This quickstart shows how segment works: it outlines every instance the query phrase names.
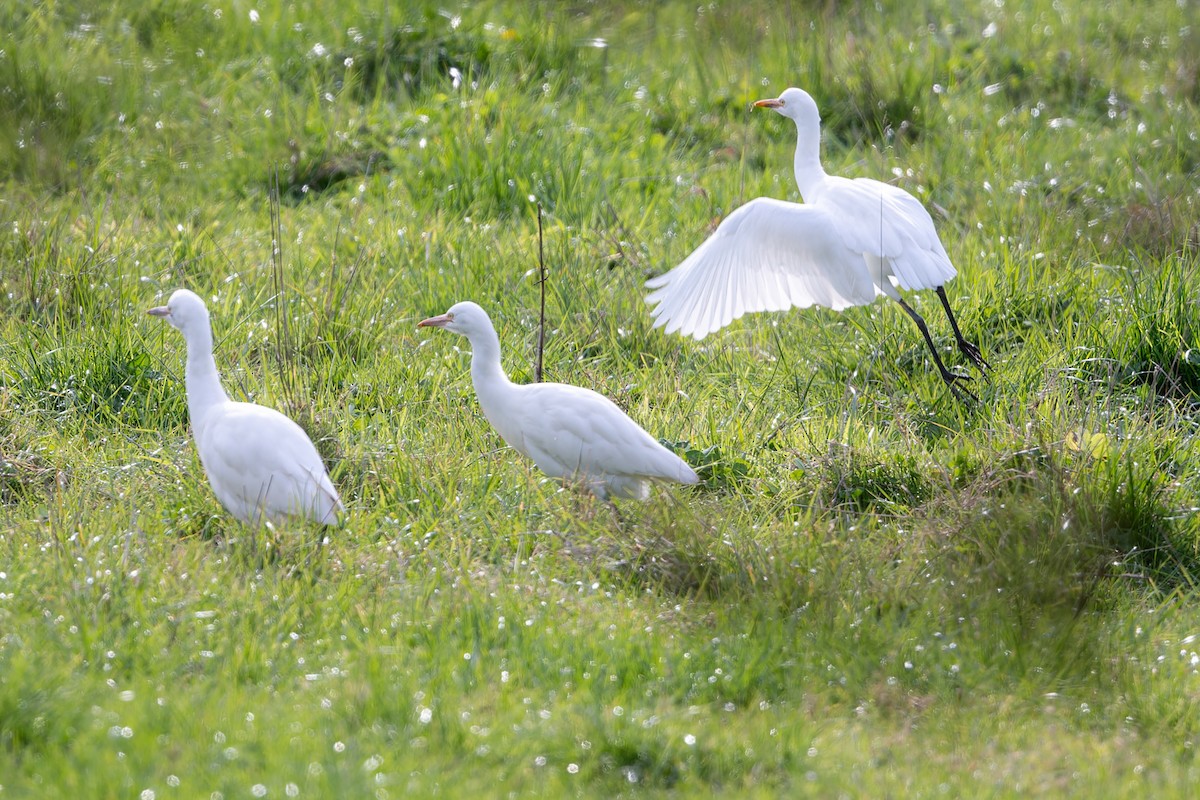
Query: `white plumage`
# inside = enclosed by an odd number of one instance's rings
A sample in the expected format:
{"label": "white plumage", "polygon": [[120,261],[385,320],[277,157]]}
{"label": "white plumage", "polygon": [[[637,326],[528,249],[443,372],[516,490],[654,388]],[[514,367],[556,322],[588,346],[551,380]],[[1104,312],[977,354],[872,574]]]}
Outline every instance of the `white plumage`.
{"label": "white plumage", "polygon": [[255,526],[265,521],[277,523],[289,516],[304,517],[322,524],[335,524],[343,506],[313,443],[296,423],[278,411],[251,403],[231,401],[223,390],[213,356],[213,343],[208,311],[202,299],[189,290],[173,292],[166,306],[149,309],[147,313],[164,319],[183,334],[187,345],[186,386],[190,422],[200,459],[212,489],[223,506],[238,520]]}
{"label": "white plumage", "polygon": [[975,346],[963,338],[942,287],[957,274],[923,205],[899,187],[866,178],[850,179],[827,175],[820,162],[820,117],[815,101],[804,90],[789,88],[777,99],[758,101],[755,106],[771,108],[796,122],[798,137],[794,168],[803,204],[758,197],[733,211],[704,243],[674,269],[647,282],[655,327],[701,339],[747,313],[822,306],[838,310],[869,303],[882,294],[897,300],[922,331],[943,377],[951,385],[966,378],[945,369],[923,320],[901,297],[898,290],[936,289],[952,325],[961,352],[982,370],[988,366]]}
{"label": "white plumage", "polygon": [[483,413],[508,445],[531,459],[547,475],[581,485],[600,498],[615,497],[646,499],[652,479],[697,484],[698,476],[684,461],[660,444],[611,401],[592,390],[558,383],[514,384],[507,377],[501,363],[499,338],[487,313],[472,301],[454,304],[446,314],[421,321],[418,327],[440,327],[468,337],[472,349],[471,376]]}

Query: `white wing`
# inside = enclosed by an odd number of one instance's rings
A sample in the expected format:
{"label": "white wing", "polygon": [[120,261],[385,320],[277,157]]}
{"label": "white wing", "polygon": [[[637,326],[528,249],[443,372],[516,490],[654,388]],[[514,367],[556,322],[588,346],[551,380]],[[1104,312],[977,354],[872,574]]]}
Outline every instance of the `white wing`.
{"label": "white wing", "polygon": [[664,447],[607,398],[588,389],[562,384],[548,383],[516,387],[520,393],[520,418],[516,426],[496,425],[513,447],[532,459],[544,472],[555,477],[566,478],[587,476],[606,483],[625,478],[654,478],[687,483],[698,483],[697,475],[683,460]]}
{"label": "white wing", "polygon": [[867,257],[871,275],[877,284],[882,284],[884,274],[894,275],[899,286],[906,290],[932,289],[941,286],[957,274],[939,238],[929,213],[917,199],[903,189],[871,179],[849,179],[829,176],[815,204],[838,220],[838,229],[847,247]]}
{"label": "white wing", "polygon": [[305,432],[292,420],[275,410],[249,403],[228,403],[212,410],[206,418],[197,439],[199,453],[214,492],[231,513],[246,522],[257,523],[262,515],[274,521],[290,515],[305,516],[324,525],[334,523],[343,506],[315,447]]}
{"label": "white wing", "polygon": [[734,210],[720,225],[716,231],[675,269],[646,283],[653,290],[646,301],[657,305],[652,311],[656,327],[700,339],[748,313],[817,305],[838,310],[872,302],[877,294],[861,250],[855,250],[842,230],[846,220],[817,204],[800,204],[759,197]]}

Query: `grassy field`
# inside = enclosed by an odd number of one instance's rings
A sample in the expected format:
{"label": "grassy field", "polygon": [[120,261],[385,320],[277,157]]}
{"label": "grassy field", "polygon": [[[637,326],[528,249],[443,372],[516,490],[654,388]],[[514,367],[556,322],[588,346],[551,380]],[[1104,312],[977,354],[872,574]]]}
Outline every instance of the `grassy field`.
{"label": "grassy field", "polygon": [[[1200,7],[1192,0],[997,3],[386,3],[118,2],[105,7],[68,1],[0,8],[0,798],[542,796],[1190,797],[1200,776],[1200,520]],[[892,180],[929,206],[960,275],[946,287],[965,331],[995,368],[975,407],[955,401],[936,374],[919,333],[895,304],[748,317],[698,344],[652,330],[641,284],[682,260],[737,204],[758,195],[795,199],[792,124],[748,105],[794,84],[809,89],[823,109],[828,171]],[[531,380],[537,330],[537,204],[544,209],[547,304],[546,377],[603,391],[699,469],[703,484],[612,508],[549,482],[491,431],[473,399],[465,341],[414,326],[466,298],[492,312],[514,380]],[[312,528],[256,533],[228,518],[207,487],[188,432],[181,336],[143,313],[182,286],[210,301],[222,374],[230,393],[288,411],[317,439],[350,513],[322,548]],[[962,362],[932,294],[913,296],[951,366]],[[272,249],[272,186],[279,185],[279,252]]]}

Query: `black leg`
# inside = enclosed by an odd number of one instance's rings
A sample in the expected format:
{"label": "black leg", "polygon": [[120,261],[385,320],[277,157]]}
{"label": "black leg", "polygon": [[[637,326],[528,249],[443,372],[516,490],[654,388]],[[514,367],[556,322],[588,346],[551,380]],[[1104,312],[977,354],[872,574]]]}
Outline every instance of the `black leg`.
{"label": "black leg", "polygon": [[939,355],[923,318],[901,298],[897,301],[914,321],[923,335],[943,379],[952,392],[961,400],[969,398],[978,404],[978,397],[966,388],[956,385],[962,381],[970,381],[971,377],[952,373],[946,368]]}
{"label": "black leg", "polygon": [[982,372],[990,369],[990,365],[982,356],[980,351],[976,345],[968,342],[962,334],[952,311],[943,287],[939,286],[936,290],[947,315],[956,338],[958,347],[965,357],[969,360]]}

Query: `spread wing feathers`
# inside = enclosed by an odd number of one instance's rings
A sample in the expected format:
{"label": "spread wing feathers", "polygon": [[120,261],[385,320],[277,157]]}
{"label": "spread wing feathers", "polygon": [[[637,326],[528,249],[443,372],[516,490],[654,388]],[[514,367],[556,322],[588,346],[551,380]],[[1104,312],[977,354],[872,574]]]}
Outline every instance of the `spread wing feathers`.
{"label": "spread wing feathers", "polygon": [[520,404],[524,418],[520,427],[519,442],[507,438],[510,444],[530,458],[547,474],[559,478],[589,477],[609,485],[624,478],[654,478],[689,483],[699,482],[696,474],[683,460],[664,447],[607,398],[588,389],[563,384],[548,383],[522,386]]}
{"label": "spread wing feathers", "polygon": [[198,449],[209,480],[223,505],[244,521],[256,522],[262,515],[274,521],[290,515],[305,516],[320,523],[333,524],[343,507],[318,452],[306,433],[295,422],[275,410],[249,403],[230,403],[207,422],[198,441]]}
{"label": "spread wing feathers", "polygon": [[758,197],[733,211],[698,249],[673,270],[646,283],[653,290],[646,301],[657,305],[652,311],[656,327],[701,339],[747,313],[817,305],[838,310],[871,302],[877,294],[861,252],[849,247],[839,229],[844,223],[821,207]]}
{"label": "spread wing feathers", "polygon": [[931,217],[925,207],[912,195],[900,188],[871,179],[851,179],[828,177],[826,190],[821,194],[819,204],[840,221],[838,228],[847,247],[868,257],[868,261],[878,264],[880,258],[885,259],[885,269],[894,275],[900,287],[906,290],[932,289],[942,285],[955,276],[956,272],[939,238]]}

